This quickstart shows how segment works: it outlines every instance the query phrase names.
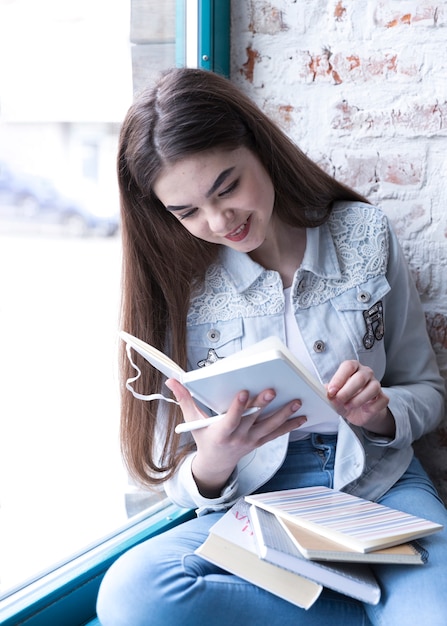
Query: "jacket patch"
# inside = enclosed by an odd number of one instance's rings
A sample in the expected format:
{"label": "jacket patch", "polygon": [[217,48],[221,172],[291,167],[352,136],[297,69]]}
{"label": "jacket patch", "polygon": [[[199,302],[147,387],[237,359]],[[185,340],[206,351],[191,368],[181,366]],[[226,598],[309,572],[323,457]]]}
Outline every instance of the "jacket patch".
{"label": "jacket patch", "polygon": [[366,333],[363,338],[363,344],[366,349],[371,349],[377,339],[379,341],[384,337],[384,330],[383,307],[382,301],[378,301],[369,309],[363,311],[363,315],[366,327]]}
{"label": "jacket patch", "polygon": [[201,360],[197,363],[198,367],[205,367],[210,365],[225,357],[219,357],[217,353],[214,349],[213,350],[212,348],[208,350],[208,354],[206,358]]}

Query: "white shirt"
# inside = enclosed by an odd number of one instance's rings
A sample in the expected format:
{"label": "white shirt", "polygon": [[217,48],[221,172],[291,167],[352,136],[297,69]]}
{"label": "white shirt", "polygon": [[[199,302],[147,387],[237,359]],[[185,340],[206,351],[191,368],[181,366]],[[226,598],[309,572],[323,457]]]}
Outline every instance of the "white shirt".
{"label": "white shirt", "polygon": [[[292,308],[291,295],[291,287],[284,289],[285,305],[285,312],[284,316],[286,337],[286,345],[308,371],[321,382],[320,378],[304,342]],[[327,416],[321,416],[321,422],[311,428],[306,428],[305,424],[298,429],[291,432],[289,438],[291,442],[309,437],[309,432],[318,433],[335,434],[338,430],[338,419],[331,410],[328,410]],[[302,406],[302,413],[305,414],[306,407]]]}

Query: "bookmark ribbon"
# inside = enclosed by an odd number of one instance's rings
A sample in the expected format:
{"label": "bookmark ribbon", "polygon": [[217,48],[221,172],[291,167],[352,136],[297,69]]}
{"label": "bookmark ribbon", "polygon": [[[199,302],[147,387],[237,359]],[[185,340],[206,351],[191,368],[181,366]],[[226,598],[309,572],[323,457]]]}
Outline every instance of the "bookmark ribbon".
{"label": "bookmark ribbon", "polygon": [[126,346],[126,352],[129,360],[132,366],[137,372],[136,376],[127,379],[126,383],[126,387],[133,395],[137,399],[145,401],[158,400],[162,400],[173,403],[179,405],[179,402],[171,398],[165,396],[159,393],[147,394],[141,394],[135,391],[132,385],[135,381],[139,379],[141,375],[141,371],[132,358],[131,351],[131,347],[128,343]]}

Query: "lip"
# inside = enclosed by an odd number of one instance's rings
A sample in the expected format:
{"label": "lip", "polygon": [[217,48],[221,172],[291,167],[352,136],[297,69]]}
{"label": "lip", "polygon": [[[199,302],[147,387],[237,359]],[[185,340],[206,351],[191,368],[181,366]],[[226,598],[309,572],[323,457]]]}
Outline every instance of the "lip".
{"label": "lip", "polygon": [[247,236],[250,229],[251,215],[244,223],[240,225],[235,229],[226,235],[225,238],[231,241],[235,242],[239,242],[243,240]]}

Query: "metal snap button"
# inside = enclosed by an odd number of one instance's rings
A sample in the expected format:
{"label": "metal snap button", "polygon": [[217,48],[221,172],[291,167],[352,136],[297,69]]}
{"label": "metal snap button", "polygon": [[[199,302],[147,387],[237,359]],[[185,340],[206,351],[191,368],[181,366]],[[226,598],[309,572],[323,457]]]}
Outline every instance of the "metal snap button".
{"label": "metal snap button", "polygon": [[322,340],[318,340],[314,342],[313,347],[313,348],[316,353],[320,353],[324,351],[325,349],[325,344]]}
{"label": "metal snap button", "polygon": [[208,340],[212,342],[216,342],[219,341],[220,337],[220,333],[219,331],[215,329],[212,329],[208,331],[207,336]]}
{"label": "metal snap button", "polygon": [[360,291],[357,296],[357,300],[360,302],[365,303],[369,302],[371,298],[371,294],[369,292],[365,291]]}

